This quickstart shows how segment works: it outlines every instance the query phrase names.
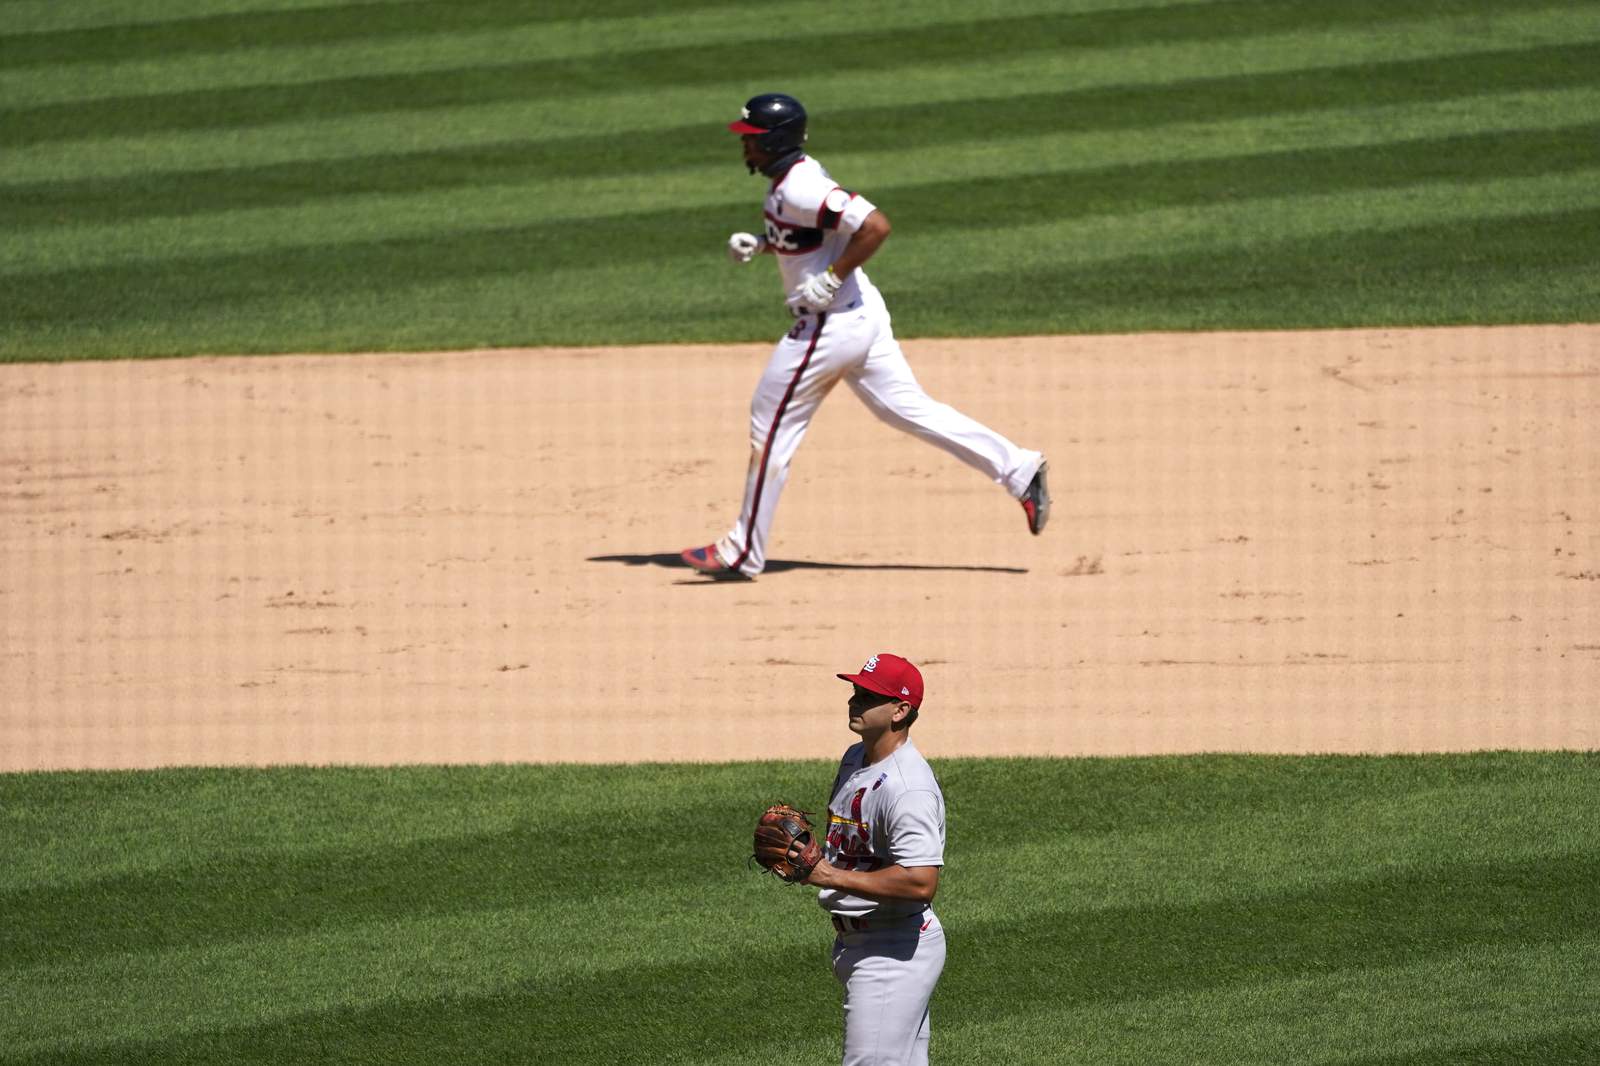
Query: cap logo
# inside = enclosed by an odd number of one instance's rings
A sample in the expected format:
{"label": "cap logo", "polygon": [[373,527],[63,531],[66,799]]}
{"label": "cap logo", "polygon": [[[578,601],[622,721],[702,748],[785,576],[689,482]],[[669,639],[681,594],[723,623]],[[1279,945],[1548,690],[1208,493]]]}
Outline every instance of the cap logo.
{"label": "cap logo", "polygon": [[863,666],[863,672],[869,673],[875,671],[879,663],[879,659],[877,655],[873,655]]}
{"label": "cap logo", "polygon": [[750,117],[750,111],[748,107],[741,107],[741,117],[747,121]]}
{"label": "cap logo", "polygon": [[903,686],[901,690],[901,695],[909,696],[910,694],[909,689]]}

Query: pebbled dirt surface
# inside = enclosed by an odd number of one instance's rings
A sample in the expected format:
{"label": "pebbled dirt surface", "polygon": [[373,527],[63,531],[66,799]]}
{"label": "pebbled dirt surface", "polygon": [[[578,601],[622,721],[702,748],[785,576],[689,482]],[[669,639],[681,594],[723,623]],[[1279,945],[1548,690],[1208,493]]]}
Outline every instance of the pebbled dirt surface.
{"label": "pebbled dirt surface", "polygon": [[920,662],[929,690],[916,738],[929,755],[1419,751],[1600,746],[1600,326],[905,341],[927,391],[1050,457],[1055,511],[1045,536],[1030,538],[1014,500],[950,457],[876,422],[845,389],[829,398],[799,454],[775,525],[769,572],[753,583],[710,583],[677,564],[677,550],[720,536],[735,515],[746,459],[747,406],[767,345],[238,358],[0,366],[0,770],[209,764],[701,760],[835,755],[846,742],[844,671],[883,649]]}

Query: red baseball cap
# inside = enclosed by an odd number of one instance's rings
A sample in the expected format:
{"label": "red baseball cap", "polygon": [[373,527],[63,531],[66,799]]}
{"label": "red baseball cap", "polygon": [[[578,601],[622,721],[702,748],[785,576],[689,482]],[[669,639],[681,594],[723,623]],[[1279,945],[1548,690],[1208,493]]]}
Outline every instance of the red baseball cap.
{"label": "red baseball cap", "polygon": [[879,694],[908,702],[915,708],[920,708],[924,692],[923,679],[917,667],[904,658],[890,653],[880,653],[870,657],[857,674],[836,674],[839,678]]}

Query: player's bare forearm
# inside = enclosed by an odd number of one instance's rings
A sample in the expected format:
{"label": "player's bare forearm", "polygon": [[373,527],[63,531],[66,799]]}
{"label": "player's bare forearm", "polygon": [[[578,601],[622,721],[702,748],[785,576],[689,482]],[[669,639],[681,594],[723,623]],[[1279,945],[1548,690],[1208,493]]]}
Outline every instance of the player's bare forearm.
{"label": "player's bare forearm", "polygon": [[881,211],[874,210],[851,237],[844,250],[832,265],[833,274],[841,279],[871,258],[891,233],[890,222]]}
{"label": "player's bare forearm", "polygon": [[935,866],[905,867],[895,864],[871,871],[843,870],[823,860],[814,868],[807,882],[815,887],[838,889],[853,895],[881,902],[904,901],[931,903],[938,889],[940,868]]}

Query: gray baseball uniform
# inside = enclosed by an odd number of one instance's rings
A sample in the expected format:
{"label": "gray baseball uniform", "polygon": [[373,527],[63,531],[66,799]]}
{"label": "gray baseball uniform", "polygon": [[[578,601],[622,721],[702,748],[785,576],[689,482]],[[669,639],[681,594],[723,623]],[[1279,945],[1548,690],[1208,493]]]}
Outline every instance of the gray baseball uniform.
{"label": "gray baseball uniform", "polygon": [[[844,1066],[927,1066],[930,1023],[929,1002],[945,963],[944,929],[928,905],[908,901],[879,902],[827,888],[819,893],[819,904],[830,913],[838,935],[833,948],[833,972],[844,988]],[[886,759],[863,766],[863,744],[854,745],[843,755],[829,804],[825,859],[841,869],[870,870],[894,864],[906,867],[944,866],[945,810],[942,793],[931,767],[909,739]]]}

